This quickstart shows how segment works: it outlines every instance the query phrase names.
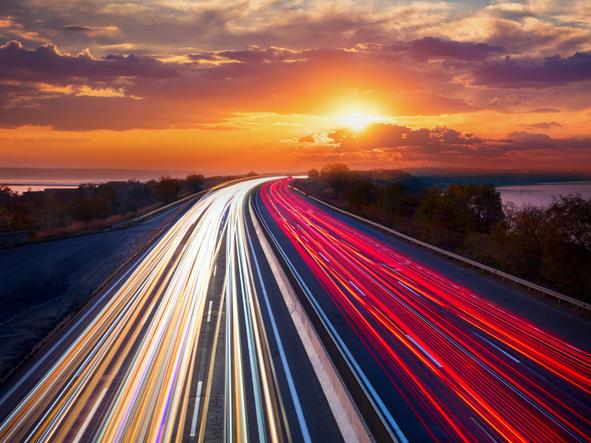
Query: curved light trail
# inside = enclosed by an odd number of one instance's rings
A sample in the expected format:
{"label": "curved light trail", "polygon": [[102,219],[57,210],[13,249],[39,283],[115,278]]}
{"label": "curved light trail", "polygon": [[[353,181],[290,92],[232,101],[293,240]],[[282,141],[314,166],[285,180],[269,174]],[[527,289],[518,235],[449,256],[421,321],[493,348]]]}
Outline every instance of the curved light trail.
{"label": "curved light trail", "polygon": [[[351,226],[291,190],[287,179],[262,185],[260,197],[268,213],[324,290],[324,294],[307,291],[307,295],[321,312],[331,332],[374,401],[400,441],[412,435],[439,441],[591,441],[591,355],[540,329],[530,322],[500,308],[482,297],[403,255],[365,232]],[[356,340],[339,335],[343,324],[355,333]],[[390,417],[402,414],[408,419],[396,422]],[[289,252],[281,251],[291,268]],[[413,425],[422,428],[421,434],[409,429]],[[357,349],[360,342],[364,350]]]}
{"label": "curved light trail", "polygon": [[262,178],[232,184],[209,193],[184,214],[121,278],[75,321],[55,344],[0,399],[0,405],[15,404],[0,425],[0,442],[27,441],[199,441],[209,438],[228,441],[314,441],[340,438],[332,416],[317,427],[321,413],[331,415],[309,361],[301,361],[304,351],[285,306],[254,233],[250,203],[253,190],[260,186],[255,209],[278,251],[311,302],[382,419],[397,441],[589,441],[591,430],[591,356],[400,253],[363,230],[357,229],[289,189],[289,179]]}
{"label": "curved light trail", "polygon": [[[261,314],[261,297],[266,297],[265,287],[248,248],[253,244],[244,224],[249,192],[269,178],[240,182],[208,193],[177,221],[142,258],[120,287],[115,290],[101,308],[0,425],[0,442],[29,441],[176,441],[202,439],[208,405],[190,401],[198,348],[202,347],[200,332],[212,314],[207,298],[212,276],[223,274],[225,292],[218,294],[219,311],[212,313],[218,325],[225,309],[225,341],[219,340],[225,348],[225,440],[230,441],[279,441],[283,439],[310,441],[305,420],[301,417],[288,424],[285,401],[300,409],[297,391],[287,390],[281,395],[277,377],[276,358],[271,354],[266,324]],[[211,389],[200,380],[196,397],[199,401]],[[216,256],[226,253],[225,269],[216,269]],[[281,376],[291,378],[289,365],[281,364]],[[267,305],[265,318],[274,318]]]}

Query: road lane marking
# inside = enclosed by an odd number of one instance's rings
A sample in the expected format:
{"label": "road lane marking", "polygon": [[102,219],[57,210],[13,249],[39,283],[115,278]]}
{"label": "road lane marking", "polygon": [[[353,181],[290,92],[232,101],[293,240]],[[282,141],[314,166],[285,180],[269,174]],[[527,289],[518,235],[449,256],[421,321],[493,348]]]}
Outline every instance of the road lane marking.
{"label": "road lane marking", "polygon": [[397,280],[397,283],[402,286],[415,295],[424,299],[426,298],[425,296],[412,288],[408,285],[399,280]]}
{"label": "road lane marking", "polygon": [[479,337],[486,342],[505,355],[517,363],[520,364],[520,360],[519,360],[511,355],[489,340],[480,334],[476,332],[474,332],[475,335]]}
{"label": "road lane marking", "polygon": [[311,290],[305,282],[303,278],[287,255],[269,226],[267,222],[261,215],[257,205],[256,211],[259,215],[259,221],[269,235],[278,252],[285,262],[290,272],[292,273],[303,292],[307,295],[325,324],[327,328],[343,354],[345,358],[352,366],[354,372],[361,382],[368,390],[370,395],[377,405],[376,411],[386,423],[387,431],[393,431],[392,440],[396,439],[402,443],[408,443],[408,440],[379,395],[353,356],[340,335],[329,320],[326,314],[322,309]]}
{"label": "road lane marking", "polygon": [[354,287],[362,296],[366,297],[366,295],[353,281],[349,280],[349,283],[354,286]]}
{"label": "road lane marking", "polygon": [[212,301],[209,301],[209,304],[207,316],[207,322],[210,322],[211,318],[212,306]]}
{"label": "road lane marking", "polygon": [[472,415],[470,418],[483,433],[494,442],[497,443],[498,441],[495,437],[488,432]]}
{"label": "road lane marking", "polygon": [[80,442],[95,413],[103,399],[108,389],[109,388],[104,388],[92,408],[89,412],[79,431],[73,441],[73,443],[77,443]]}
{"label": "road lane marking", "polygon": [[195,437],[196,433],[196,429],[199,409],[201,397],[202,386],[202,382],[201,379],[198,383],[194,409],[191,426],[190,437]]}
{"label": "road lane marking", "polygon": [[218,264],[214,265],[213,275],[215,278],[217,271],[217,265]]}
{"label": "road lane marking", "polygon": [[[262,289],[263,300],[270,319],[271,326],[276,343],[278,347],[280,359],[288,384],[293,403],[296,411],[296,415],[299,423],[302,436],[305,442],[312,442],[299,397],[293,378],[277,325],[269,300],[267,291],[258,261],[255,256],[254,264],[257,276]],[[254,251],[253,244],[249,233],[247,230],[247,238],[251,251]],[[253,214],[251,209],[251,216],[254,220]]]}
{"label": "road lane marking", "polygon": [[323,253],[319,252],[318,253],[326,262],[330,262],[330,261]]}
{"label": "road lane marking", "polygon": [[444,367],[439,363],[437,359],[436,359],[419,344],[414,338],[407,334],[406,333],[406,337],[417,347],[436,365],[440,368]]}

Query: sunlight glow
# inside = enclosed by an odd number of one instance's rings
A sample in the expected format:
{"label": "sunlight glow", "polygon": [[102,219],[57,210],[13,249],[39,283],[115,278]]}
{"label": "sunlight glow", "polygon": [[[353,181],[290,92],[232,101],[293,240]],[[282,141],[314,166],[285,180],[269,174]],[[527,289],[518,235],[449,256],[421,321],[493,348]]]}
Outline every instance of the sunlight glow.
{"label": "sunlight glow", "polygon": [[337,118],[338,123],[343,125],[356,131],[361,131],[366,128],[369,124],[384,120],[380,117],[376,116],[367,114],[360,112],[353,112],[341,116]]}

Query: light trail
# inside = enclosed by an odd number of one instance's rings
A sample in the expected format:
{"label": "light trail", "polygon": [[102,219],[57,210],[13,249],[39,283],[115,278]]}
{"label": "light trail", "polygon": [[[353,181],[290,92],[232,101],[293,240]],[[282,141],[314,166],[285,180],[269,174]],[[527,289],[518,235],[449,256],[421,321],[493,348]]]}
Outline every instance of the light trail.
{"label": "light trail", "polygon": [[[399,253],[370,235],[349,225],[289,189],[288,179],[263,185],[260,197],[269,214],[327,295],[305,291],[321,313],[336,341],[385,418],[400,413],[397,407],[404,403],[405,421],[386,420],[401,440],[407,435],[421,435],[432,440],[471,441],[591,441],[591,355],[538,328],[530,322],[502,309],[473,292]],[[281,250],[292,271],[296,269],[289,251]],[[356,340],[345,336],[343,322],[355,333]],[[412,426],[420,427],[422,431],[416,433]]]}
{"label": "light trail", "polygon": [[[210,389],[200,378],[194,402],[189,401],[192,378],[195,374],[197,349],[201,346],[200,332],[212,318],[218,326],[222,311],[211,313],[212,302],[207,300],[211,279],[223,273],[225,291],[219,304],[225,308],[226,439],[240,441],[278,441],[292,438],[294,430],[285,414],[285,401],[299,403],[295,389],[285,390],[286,397],[282,396],[259,300],[265,282],[255,279],[252,268],[254,257],[248,250],[251,239],[245,225],[245,209],[250,191],[272,177],[245,181],[218,189],[206,195],[181,217],[145,255],[121,285],[71,341],[64,351],[0,425],[0,441],[66,441],[70,440],[119,442],[136,441],[182,441],[186,428],[190,438],[203,435],[204,423],[202,390],[209,399]],[[296,420],[297,438],[306,440],[305,421]],[[226,269],[217,269],[216,258],[220,252],[226,254]],[[213,362],[216,349],[211,349],[205,360]],[[253,403],[256,411],[254,418],[248,411]]]}

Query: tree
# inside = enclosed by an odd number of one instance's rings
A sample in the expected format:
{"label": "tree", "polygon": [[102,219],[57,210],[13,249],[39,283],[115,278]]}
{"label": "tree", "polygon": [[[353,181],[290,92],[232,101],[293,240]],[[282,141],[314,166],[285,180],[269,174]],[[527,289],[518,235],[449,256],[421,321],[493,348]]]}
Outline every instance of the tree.
{"label": "tree", "polygon": [[380,202],[383,208],[387,210],[391,221],[397,216],[408,218],[413,216],[419,204],[419,199],[408,186],[402,183],[389,183],[383,187],[380,194]]}
{"label": "tree", "polygon": [[589,299],[591,292],[591,200],[585,200],[578,196],[570,195],[558,197],[546,211],[544,223],[542,229],[542,244],[543,249],[540,272],[542,277],[557,289],[567,293],[577,295],[583,299]]}
{"label": "tree", "polygon": [[431,224],[452,231],[461,233],[474,232],[489,233],[494,225],[502,221],[504,217],[500,195],[492,185],[482,184],[480,185],[452,185],[442,192],[437,189],[430,190],[422,200],[418,210],[418,219],[422,222]]}
{"label": "tree", "polygon": [[335,163],[327,165],[322,168],[321,175],[322,179],[331,187],[337,198],[342,198],[346,185],[350,178],[350,171],[347,165],[339,163]]}
{"label": "tree", "polygon": [[377,190],[376,186],[368,179],[363,178],[358,175],[352,175],[349,179],[347,183],[346,198],[352,206],[362,207],[373,203]]}
{"label": "tree", "polygon": [[10,188],[6,186],[2,185],[0,185],[0,205],[6,205],[11,202],[15,200],[18,196],[18,194]]}
{"label": "tree", "polygon": [[554,225],[559,232],[564,235],[566,240],[591,252],[591,199],[587,200],[583,199],[580,195],[569,195],[555,198],[548,210],[548,222]]}
{"label": "tree", "polygon": [[193,174],[188,176],[187,175],[185,182],[186,182],[186,186],[189,191],[193,193],[199,192],[203,190],[205,181],[205,177],[202,175]]}
{"label": "tree", "polygon": [[157,199],[163,202],[168,203],[175,201],[180,190],[181,186],[180,181],[169,176],[164,176],[157,182],[155,191]]}
{"label": "tree", "polygon": [[533,206],[526,206],[519,209],[516,214],[512,214],[512,219],[507,224],[505,238],[503,242],[503,261],[507,269],[511,272],[524,278],[528,278],[534,280],[538,279],[541,265],[541,260],[543,253],[543,229],[545,217],[545,211],[541,208]]}
{"label": "tree", "polygon": [[319,178],[320,174],[318,170],[313,168],[308,171],[308,178],[312,180],[315,180]]}

